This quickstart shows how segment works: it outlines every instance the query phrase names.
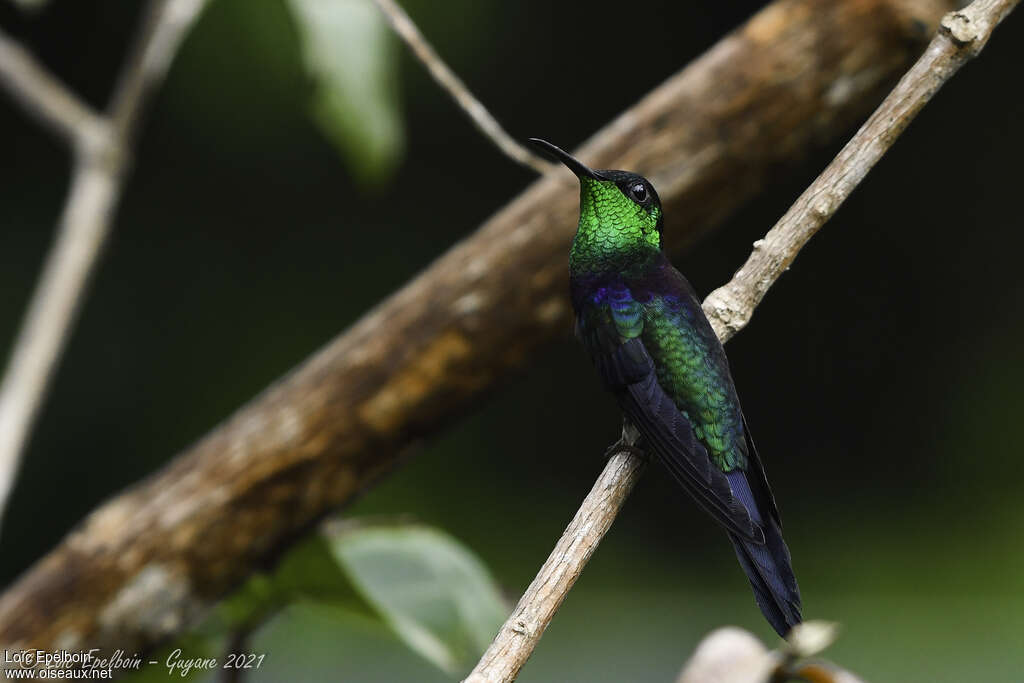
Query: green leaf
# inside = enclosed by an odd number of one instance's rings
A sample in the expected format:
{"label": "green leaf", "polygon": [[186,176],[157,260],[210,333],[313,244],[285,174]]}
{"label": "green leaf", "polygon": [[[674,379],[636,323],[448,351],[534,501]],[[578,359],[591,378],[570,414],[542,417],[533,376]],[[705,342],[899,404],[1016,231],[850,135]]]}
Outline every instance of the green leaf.
{"label": "green leaf", "polygon": [[324,532],[334,556],[347,571],[354,585],[411,648],[444,670],[454,672],[465,670],[474,664],[492,639],[509,611],[494,581],[480,561],[455,539],[437,529],[412,525],[349,528],[343,525],[327,525]]}
{"label": "green leaf", "polygon": [[400,159],[404,144],[404,132],[398,104],[396,40],[379,11],[370,0],[287,0],[297,24],[305,66],[314,80],[315,90],[311,112],[315,120],[346,159],[355,176],[365,182],[378,185],[391,175]]}
{"label": "green leaf", "polygon": [[[223,657],[232,635],[253,632],[290,604],[307,603],[341,614],[357,615],[387,624],[406,646],[446,671],[457,672],[472,667],[496,633],[508,611],[492,578],[479,560],[461,544],[441,530],[406,522],[348,520],[329,522],[286,554],[271,573],[255,573],[244,585],[221,602],[205,620],[161,652],[157,658],[161,663],[177,647],[188,657]],[[133,683],[167,677],[164,664],[128,676]]]}
{"label": "green leaf", "polygon": [[375,610],[354,588],[348,575],[337,564],[326,540],[318,534],[314,534],[300,543],[285,555],[271,574],[256,573],[240,588],[223,600],[218,606],[207,629],[219,633],[254,629],[289,604],[299,601],[307,601],[328,605],[375,618],[379,618]]}

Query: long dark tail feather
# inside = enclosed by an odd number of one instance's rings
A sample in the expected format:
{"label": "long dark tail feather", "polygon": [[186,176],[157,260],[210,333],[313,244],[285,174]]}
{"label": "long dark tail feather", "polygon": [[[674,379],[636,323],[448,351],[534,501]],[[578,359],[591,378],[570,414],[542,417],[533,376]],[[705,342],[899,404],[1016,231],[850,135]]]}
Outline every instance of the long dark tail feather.
{"label": "long dark tail feather", "polygon": [[789,552],[774,521],[769,521],[765,526],[766,541],[764,545],[757,544],[729,532],[737,557],[752,586],[757,604],[770,624],[780,636],[785,637],[794,626],[802,621],[800,594],[792,568]]}
{"label": "long dark tail feather", "polygon": [[758,499],[751,489],[746,473],[741,470],[735,470],[726,474],[733,492],[747,507],[752,517],[764,530],[765,543],[760,544],[732,533],[728,533],[739,561],[753,588],[757,604],[766,618],[779,635],[785,637],[791,628],[802,621],[800,593],[793,570],[789,551],[783,539],[775,514],[761,514],[761,508],[771,504],[771,500]]}

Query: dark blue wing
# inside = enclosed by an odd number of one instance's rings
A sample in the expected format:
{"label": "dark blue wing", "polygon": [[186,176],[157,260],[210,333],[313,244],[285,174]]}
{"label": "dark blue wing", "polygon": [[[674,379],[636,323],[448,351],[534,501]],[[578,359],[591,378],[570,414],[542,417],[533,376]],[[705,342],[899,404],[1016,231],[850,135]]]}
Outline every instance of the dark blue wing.
{"label": "dark blue wing", "polygon": [[658,383],[653,361],[639,336],[639,331],[631,338],[624,338],[621,332],[631,333],[635,316],[628,315],[629,328],[617,323],[614,304],[611,309],[593,308],[581,315],[578,321],[578,332],[604,382],[617,398],[624,413],[640,432],[649,448],[679,483],[710,515],[730,532],[755,543],[765,543],[764,531],[732,489],[726,474],[713,465],[705,448],[695,436],[692,425]]}
{"label": "dark blue wing", "polygon": [[[604,300],[585,307],[578,317],[577,330],[607,387],[614,393],[627,418],[636,426],[649,450],[659,459],[683,488],[715,519],[726,528],[739,561],[751,584],[758,606],[774,629],[784,637],[801,619],[801,600],[788,549],[782,537],[778,511],[744,417],[742,424],[747,456],[744,465],[725,472],[713,463],[686,416],[659,384],[654,363],[641,338],[644,325],[643,308],[624,287],[605,291]],[[683,292],[696,302],[691,290]]]}

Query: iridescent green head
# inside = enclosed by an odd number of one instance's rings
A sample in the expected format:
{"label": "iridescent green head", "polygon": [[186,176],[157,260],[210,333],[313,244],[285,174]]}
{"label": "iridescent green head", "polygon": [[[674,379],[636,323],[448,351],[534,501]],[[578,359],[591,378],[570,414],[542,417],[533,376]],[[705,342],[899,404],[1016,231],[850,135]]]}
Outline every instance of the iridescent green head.
{"label": "iridescent green head", "polygon": [[634,173],[616,170],[592,170],[563,150],[543,140],[531,138],[530,142],[546,154],[559,160],[577,175],[581,184],[579,225],[570,253],[570,267],[573,272],[599,272],[624,269],[645,262],[661,249],[662,209],[658,195],[649,181]]}

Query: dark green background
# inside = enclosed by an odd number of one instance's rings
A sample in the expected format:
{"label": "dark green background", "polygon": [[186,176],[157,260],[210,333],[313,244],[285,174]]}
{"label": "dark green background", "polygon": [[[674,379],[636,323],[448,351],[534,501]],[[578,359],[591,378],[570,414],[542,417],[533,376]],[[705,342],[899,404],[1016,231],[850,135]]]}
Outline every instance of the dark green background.
{"label": "dark green background", "polygon": [[[1024,398],[1020,193],[1024,106],[1020,77],[1024,20],[1013,15],[980,57],[949,84],[771,292],[748,328],[727,347],[736,381],[782,510],[808,617],[839,620],[846,630],[829,655],[873,681],[1018,681],[1024,668],[1024,507],[1020,505]],[[37,427],[0,538],[0,582],[9,582],[104,498],[154,470],[400,285],[524,187],[533,177],[496,153],[404,52],[400,61],[408,154],[391,184],[361,189],[305,111],[310,93],[290,18],[278,0],[212,0],[154,102],[114,231]],[[479,552],[511,595],[520,593],[602,467],[601,453],[618,433],[618,415],[567,331],[565,338],[361,500],[354,513],[408,513],[445,528]],[[570,149],[748,16],[762,3],[409,1],[404,4],[445,58],[516,136],[540,135]],[[669,681],[703,633],[721,624],[737,623],[772,641],[724,536],[654,468],[650,469],[523,673],[522,681]],[[5,97],[0,102],[0,351],[5,359],[52,235],[69,176],[69,152]],[[288,612],[258,635],[254,645],[271,653],[261,680],[316,678],[327,670],[344,680],[445,680],[376,625],[305,606]],[[105,102],[137,17],[136,2],[54,0],[32,19],[2,1],[0,23],[93,104]],[[786,175],[678,264],[704,294],[728,279],[760,237],[836,151],[836,145]]]}

